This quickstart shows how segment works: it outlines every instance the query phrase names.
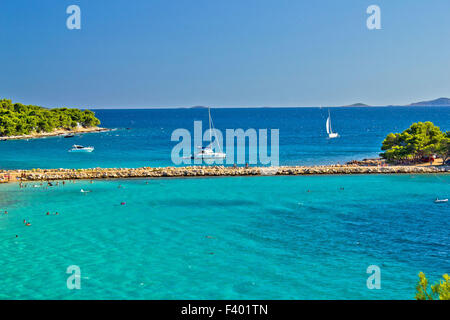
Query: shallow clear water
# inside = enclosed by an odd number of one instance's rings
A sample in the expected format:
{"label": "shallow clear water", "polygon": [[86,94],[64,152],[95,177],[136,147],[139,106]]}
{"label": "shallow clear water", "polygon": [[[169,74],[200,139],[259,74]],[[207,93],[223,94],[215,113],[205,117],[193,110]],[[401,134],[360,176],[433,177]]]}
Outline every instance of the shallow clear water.
{"label": "shallow clear water", "polygon": [[[431,121],[445,130],[450,130],[450,107],[383,107],[379,108],[330,108],[334,130],[341,134],[340,139],[326,139],[325,124],[329,109],[309,108],[211,109],[215,127],[225,133],[225,129],[279,129],[280,165],[321,164],[334,163],[377,156],[382,142],[388,133],[403,131],[416,121]],[[112,132],[88,134],[70,139],[60,137],[23,141],[0,141],[0,168],[6,169],[17,168],[76,168],[164,166],[173,165],[171,158],[171,150],[178,142],[171,142],[171,133],[178,128],[184,128],[193,132],[193,120],[202,120],[204,131],[208,125],[208,113],[206,109],[154,109],[152,110],[97,110],[96,113],[105,127],[120,129]],[[93,153],[70,153],[66,151],[74,144],[96,147]]]}
{"label": "shallow clear water", "polygon": [[[433,204],[435,197],[450,197],[450,177],[443,175],[362,175],[357,176],[236,177],[232,178],[204,178],[153,180],[80,181],[52,187],[32,187],[32,183],[20,190],[18,184],[0,185],[0,209],[10,213],[0,215],[0,298],[65,299],[372,299],[413,299],[418,272],[423,271],[433,280],[450,271],[449,204]],[[66,269],[70,264],[81,267],[81,290],[68,290]],[[378,265],[381,269],[381,290],[369,290],[366,286],[368,265]],[[23,219],[32,222],[30,227],[23,226]],[[93,191],[86,194],[79,193],[81,188]],[[46,211],[60,214],[47,216]]]}

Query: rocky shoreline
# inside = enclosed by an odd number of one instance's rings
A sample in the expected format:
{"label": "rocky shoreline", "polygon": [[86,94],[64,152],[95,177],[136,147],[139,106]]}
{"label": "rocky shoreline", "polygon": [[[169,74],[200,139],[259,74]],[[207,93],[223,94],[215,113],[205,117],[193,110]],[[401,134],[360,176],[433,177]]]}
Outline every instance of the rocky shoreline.
{"label": "rocky shoreline", "polygon": [[70,134],[79,134],[99,132],[104,132],[112,130],[110,129],[99,127],[93,127],[91,128],[78,128],[70,130],[62,129],[60,129],[50,132],[33,133],[28,135],[12,136],[0,136],[0,140],[19,140],[34,139],[48,137],[58,136],[62,136]]}
{"label": "rocky shoreline", "polygon": [[69,169],[44,169],[22,170],[6,170],[0,171],[0,182],[70,180],[89,179],[87,180],[100,179],[152,178],[187,177],[251,176],[290,175],[340,175],[363,174],[439,174],[450,173],[450,166],[378,166],[344,165],[330,165],[328,166],[296,166],[274,167],[235,167],[213,166],[168,167],[119,168]]}

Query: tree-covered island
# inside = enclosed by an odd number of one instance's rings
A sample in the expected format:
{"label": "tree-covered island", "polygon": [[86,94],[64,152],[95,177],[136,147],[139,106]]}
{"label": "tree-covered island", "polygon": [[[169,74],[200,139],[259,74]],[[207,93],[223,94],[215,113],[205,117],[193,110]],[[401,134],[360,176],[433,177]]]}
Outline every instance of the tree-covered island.
{"label": "tree-covered island", "polygon": [[24,105],[20,103],[12,103],[12,101],[7,99],[2,99],[0,102],[0,137],[22,136],[37,135],[35,136],[50,134],[54,132],[60,131],[64,132],[89,131],[89,129],[99,129],[100,120],[96,118],[94,112],[88,110],[84,110],[68,108],[62,108],[48,109],[43,107],[31,105]]}
{"label": "tree-covered island", "polygon": [[412,164],[422,162],[435,156],[441,158],[444,164],[450,160],[450,131],[445,132],[441,131],[439,127],[435,126],[432,122],[419,122],[413,124],[407,129],[401,133],[389,133],[382,144],[382,150],[386,152],[379,154],[390,163],[403,163]]}

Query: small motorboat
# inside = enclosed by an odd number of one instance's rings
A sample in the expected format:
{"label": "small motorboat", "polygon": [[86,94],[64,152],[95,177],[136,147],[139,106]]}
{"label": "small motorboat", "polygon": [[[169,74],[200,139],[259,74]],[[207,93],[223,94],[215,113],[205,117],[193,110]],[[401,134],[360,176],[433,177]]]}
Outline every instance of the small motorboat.
{"label": "small motorboat", "polygon": [[64,135],[64,138],[72,138],[76,135],[72,134],[68,134]]}
{"label": "small motorboat", "polygon": [[79,145],[73,145],[69,152],[90,152],[94,151],[94,147],[90,146],[86,147]]}
{"label": "small motorboat", "polygon": [[437,199],[433,202],[436,203],[447,203],[448,201],[448,199],[441,199],[435,198]]}

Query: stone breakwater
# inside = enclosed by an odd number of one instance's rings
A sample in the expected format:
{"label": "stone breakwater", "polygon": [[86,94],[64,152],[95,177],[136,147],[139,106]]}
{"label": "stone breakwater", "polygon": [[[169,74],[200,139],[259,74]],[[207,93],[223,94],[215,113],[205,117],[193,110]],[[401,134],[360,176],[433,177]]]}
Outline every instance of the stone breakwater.
{"label": "stone breakwater", "polygon": [[138,178],[192,177],[225,176],[258,176],[281,175],[330,175],[337,174],[341,175],[358,174],[425,174],[450,173],[450,167],[440,166],[376,166],[332,165],[330,166],[300,166],[278,167],[235,167],[213,166],[169,167],[164,167],[154,168],[150,167],[136,168],[121,168],[107,169],[103,168],[87,169],[46,169],[20,170],[0,171],[0,181],[4,182],[25,181],[40,181],[63,180],[90,179],[113,179]]}

